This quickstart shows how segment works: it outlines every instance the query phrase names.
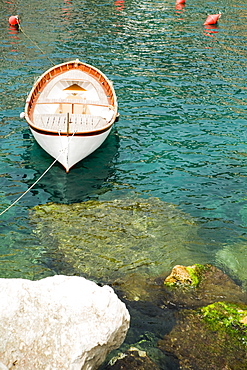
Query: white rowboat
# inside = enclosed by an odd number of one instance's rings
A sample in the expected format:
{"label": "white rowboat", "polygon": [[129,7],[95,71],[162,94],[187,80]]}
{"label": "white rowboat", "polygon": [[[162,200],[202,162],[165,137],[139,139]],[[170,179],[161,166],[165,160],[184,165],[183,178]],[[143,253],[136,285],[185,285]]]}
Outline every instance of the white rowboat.
{"label": "white rowboat", "polygon": [[44,150],[61,163],[68,173],[70,168],[96,150],[105,141],[118,117],[118,108],[116,95],[111,81],[100,71],[94,67],[76,60],[57,65],[51,68],[41,75],[34,85],[30,92],[26,101],[24,116],[34,137],[38,143]]}

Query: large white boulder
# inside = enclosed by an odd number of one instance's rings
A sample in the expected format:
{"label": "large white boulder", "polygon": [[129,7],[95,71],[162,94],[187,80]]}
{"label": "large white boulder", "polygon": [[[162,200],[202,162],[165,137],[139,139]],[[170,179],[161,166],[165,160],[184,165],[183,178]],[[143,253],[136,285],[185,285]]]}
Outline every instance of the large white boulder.
{"label": "large white boulder", "polygon": [[57,275],[36,281],[32,281],[21,279],[0,279],[0,369],[33,370],[82,370],[97,369],[111,350],[119,347],[124,340],[129,326],[130,317],[125,305],[118,298],[110,286],[100,287],[96,284],[81,277]]}

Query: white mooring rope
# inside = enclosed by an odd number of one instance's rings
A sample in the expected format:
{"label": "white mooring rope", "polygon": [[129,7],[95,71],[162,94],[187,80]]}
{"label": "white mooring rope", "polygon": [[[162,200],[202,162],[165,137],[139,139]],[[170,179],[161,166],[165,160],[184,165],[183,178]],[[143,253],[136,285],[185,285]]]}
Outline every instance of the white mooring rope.
{"label": "white mooring rope", "polygon": [[[17,203],[17,202],[31,190],[43,177],[52,167],[58,160],[59,158],[63,153],[66,149],[68,149],[70,142],[72,139],[75,133],[75,131],[72,136],[70,138],[68,142],[68,143],[67,147],[63,149],[59,155],[52,163],[43,173],[26,191],[18,198],[9,206],[4,210],[0,213],[0,217],[1,216]],[[59,135],[60,137],[60,133],[59,131]]]}
{"label": "white mooring rope", "polygon": [[[4,210],[0,213],[0,217],[1,216],[6,212],[13,206],[24,196],[39,182],[42,178],[51,168],[58,160],[59,158],[66,149],[67,148],[64,148],[59,155],[53,162],[44,172],[26,191],[9,206]],[[43,50],[39,47],[39,45],[30,38],[21,27],[20,22],[18,16],[16,16],[17,18],[18,26],[20,30],[43,54],[45,54]],[[56,64],[47,56],[46,56],[49,61],[54,65]],[[75,133],[75,131],[68,142],[68,144],[67,149],[68,147],[70,142]],[[60,133],[59,131],[59,135],[60,137]]]}
{"label": "white mooring rope", "polygon": [[28,189],[17,199],[8,207],[3,211],[0,214],[0,216],[4,214],[6,212],[13,206],[25,195],[37,184],[40,180],[50,169],[57,161],[61,154],[61,152],[59,156],[56,160],[55,158],[55,160],[44,172]]}

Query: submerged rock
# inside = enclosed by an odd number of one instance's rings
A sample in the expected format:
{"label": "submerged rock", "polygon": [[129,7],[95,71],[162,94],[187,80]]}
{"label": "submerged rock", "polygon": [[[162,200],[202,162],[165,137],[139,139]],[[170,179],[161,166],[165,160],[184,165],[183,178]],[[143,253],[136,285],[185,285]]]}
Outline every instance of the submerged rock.
{"label": "submerged rock", "polygon": [[201,281],[203,276],[203,273],[208,269],[207,267],[202,265],[196,264],[197,265],[189,266],[184,266],[178,265],[173,268],[171,274],[165,279],[164,284],[168,286],[180,285],[197,287]]}
{"label": "submerged rock", "polygon": [[94,283],[81,277],[62,276],[60,275],[43,279],[38,281],[32,281],[21,279],[0,279],[0,361],[0,369],[4,368],[20,370],[34,369],[58,370],[97,369],[109,352],[121,345],[125,338],[129,325],[130,318],[129,313],[124,303],[120,301],[110,286],[100,287]]}
{"label": "submerged rock", "polygon": [[[161,276],[155,279],[149,278],[148,276],[136,274],[117,280],[114,285],[129,302],[130,313],[134,307],[139,310],[140,321],[142,319],[141,312],[148,312],[152,311],[159,329],[155,333],[156,344],[158,340],[158,348],[166,354],[163,363],[171,359],[169,365],[161,369],[180,368],[186,370],[224,370],[228,369],[235,370],[245,369],[247,364],[245,355],[247,340],[246,334],[247,322],[247,294],[229,277],[223,271],[209,264],[203,265],[196,264],[191,266],[175,266],[166,278]],[[164,327],[164,323],[171,322],[170,328]],[[139,342],[140,347],[145,350],[144,343]],[[164,339],[160,340],[159,334],[163,332]],[[163,315],[158,311],[157,306],[163,311]],[[179,366],[175,368],[177,359],[179,360]],[[138,326],[136,316],[133,322]],[[241,359],[238,365],[239,355]],[[154,362],[160,365],[160,361]],[[148,354],[153,353],[148,350]],[[153,323],[153,332],[155,327]]]}
{"label": "submerged rock", "polygon": [[[152,320],[152,330],[156,329],[153,347],[158,342],[158,347],[166,356],[161,360],[169,366],[159,367],[163,369],[206,370],[241,370],[246,368],[246,353],[247,303],[247,295],[236,282],[235,282],[221,270],[209,264],[203,265],[196,264],[191,266],[178,265],[173,268],[169,276],[164,277],[151,278],[144,274],[133,274],[114,281],[114,286],[128,302],[130,311],[135,307],[138,311],[135,315],[129,333],[141,324],[137,320],[138,312],[140,319],[144,322],[142,314],[148,312],[150,321]],[[140,340],[138,344],[132,341],[133,345],[146,350],[149,346]],[[157,306],[163,311],[163,315],[158,311]],[[163,325],[171,322],[170,328]],[[163,336],[164,340],[160,340],[159,334]],[[153,353],[148,349],[148,356]],[[158,359],[155,364],[161,364]],[[215,323],[211,321],[214,316]],[[176,367],[178,359],[180,364]],[[241,359],[238,365],[239,355]],[[156,326],[153,324],[156,319]]]}
{"label": "submerged rock", "polygon": [[247,369],[247,326],[245,323],[247,312],[247,306],[223,302],[219,302],[194,310],[184,310],[177,312],[177,322],[171,332],[165,336],[163,340],[159,341],[158,347],[164,351],[169,352],[179,359],[180,368],[186,370],[223,370],[227,369],[236,370],[240,370]]}
{"label": "submerged rock", "polygon": [[118,294],[121,294],[123,298],[129,301],[152,301],[153,297],[153,293],[154,285],[153,281],[149,279],[147,274],[132,273],[117,279],[110,284],[118,291]]}
{"label": "submerged rock", "polygon": [[87,277],[108,282],[133,271],[144,273],[154,276],[159,274],[163,271],[168,271],[177,260],[184,262],[199,258],[197,250],[193,251],[186,246],[193,241],[198,240],[197,233],[198,227],[192,218],[179,210],[176,206],[163,202],[156,198],[146,199],[125,199],[102,202],[98,201],[88,201],[71,205],[59,204],[48,204],[34,207],[31,213],[31,219],[35,227],[34,231],[45,249],[42,258],[42,263],[48,263],[57,272],[67,274],[81,274]]}
{"label": "submerged rock", "polygon": [[175,266],[171,273],[164,281],[164,286],[162,302],[169,307],[183,307],[190,308],[199,307],[219,301],[219,300],[229,302],[247,303],[247,293],[228,276],[221,270],[211,265],[197,265],[185,267],[186,266]]}
{"label": "submerged rock", "polygon": [[104,367],[104,370],[159,370],[159,367],[150,359],[145,351],[142,351],[137,348],[133,347],[132,347],[124,353],[119,353],[117,357],[112,358],[108,365]]}
{"label": "submerged rock", "polygon": [[219,265],[223,268],[232,276],[242,282],[243,287],[247,292],[247,277],[246,273],[247,267],[247,247],[246,242],[242,241],[244,242],[235,243],[232,245],[226,245],[222,248],[216,253],[216,260]]}
{"label": "submerged rock", "polygon": [[175,308],[192,308],[199,307],[222,300],[223,301],[243,303],[247,303],[247,293],[226,274],[221,270],[210,264],[202,265],[196,264],[192,266],[186,266],[178,265],[173,268],[169,276],[166,277],[162,276],[155,278],[151,278],[144,274],[133,273],[115,280],[112,284],[121,296],[129,301],[139,301],[152,302],[160,307]]}

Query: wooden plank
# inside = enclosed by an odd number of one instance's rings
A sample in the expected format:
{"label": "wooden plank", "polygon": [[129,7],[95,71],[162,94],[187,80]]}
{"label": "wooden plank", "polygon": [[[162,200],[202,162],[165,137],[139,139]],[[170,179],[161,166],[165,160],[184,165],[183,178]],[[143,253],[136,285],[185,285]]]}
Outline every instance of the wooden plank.
{"label": "wooden plank", "polygon": [[84,100],[78,99],[40,99],[35,103],[38,104],[76,104],[87,105],[91,105],[107,107],[111,107],[111,105],[102,103],[101,102]]}
{"label": "wooden plank", "polygon": [[34,125],[38,128],[42,129],[51,130],[55,132],[61,131],[66,133],[66,134],[70,133],[74,131],[91,131],[95,130],[99,126],[104,127],[106,122],[101,116],[87,115],[75,114],[69,115],[69,128],[67,124],[68,122],[66,114],[36,114],[34,117]]}

